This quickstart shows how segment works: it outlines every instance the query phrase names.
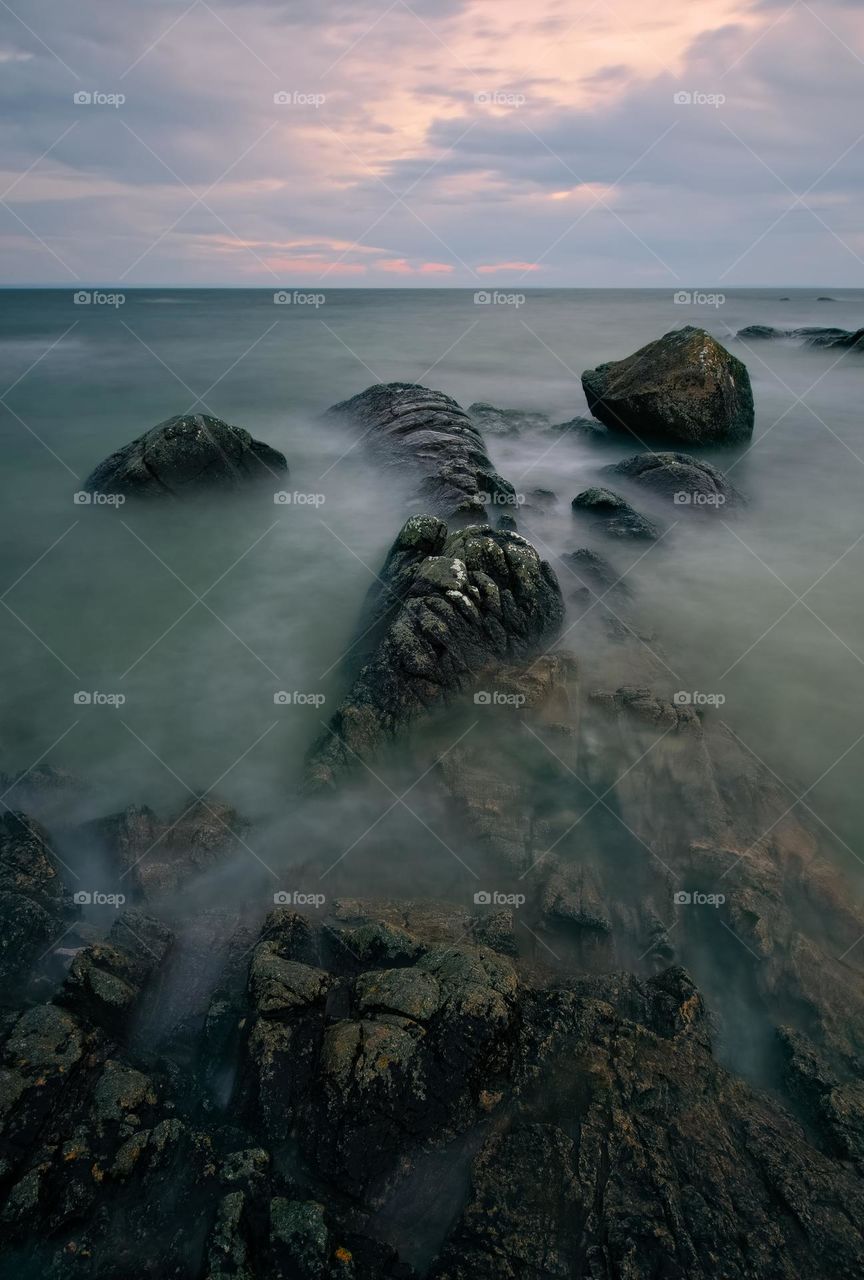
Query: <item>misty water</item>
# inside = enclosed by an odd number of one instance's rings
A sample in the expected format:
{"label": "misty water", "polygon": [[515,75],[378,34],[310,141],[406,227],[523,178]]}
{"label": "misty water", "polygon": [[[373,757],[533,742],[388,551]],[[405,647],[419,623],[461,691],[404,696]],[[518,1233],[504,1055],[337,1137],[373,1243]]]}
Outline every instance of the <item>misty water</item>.
{"label": "misty water", "polygon": [[[279,888],[354,895],[425,894],[470,903],[476,886],[471,842],[428,777],[415,786],[407,808],[393,799],[418,781],[407,760],[358,773],[338,798],[310,803],[297,796],[304,754],[343,693],[362,601],[412,503],[412,478],[369,460],[357,438],[318,420],[322,410],[378,381],[419,381],[459,400],[543,412],[555,423],[588,413],[578,375],[688,322],[705,327],[748,364],[758,415],[751,445],[701,454],[722,468],[747,501],[741,509],[697,515],[639,501],[669,531],[656,546],[605,543],[573,517],[569,502],[612,462],[640,451],[638,443],[541,432],[486,439],[492,462],[520,493],[552,489],[558,502],[519,513],[519,526],[554,566],[569,604],[562,645],[581,661],[589,679],[604,677],[606,644],[560,555],[587,545],[605,554],[638,594],[644,653],[667,688],[723,696],[723,705],[705,712],[722,718],[746,745],[836,834],[837,856],[860,882],[862,803],[859,786],[864,655],[861,355],[805,349],[791,340],[744,344],[733,336],[745,324],[860,326],[864,296],[848,290],[820,303],[814,291],[729,291],[722,306],[679,305],[665,292],[524,290],[524,304],[476,304],[471,290],[325,291],[326,301],[275,305],[270,291],[128,291],[123,305],[76,305],[70,291],[4,292],[0,328],[4,478],[2,643],[4,708],[0,769],[15,775],[37,762],[73,771],[87,786],[62,799],[64,828],[137,802],[176,816],[197,792],[222,797],[252,821],[241,861],[194,887],[193,904],[264,915]],[[176,504],[77,505],[74,498],[93,466],[114,450],[172,414],[209,411],[285,452],[291,473],[254,493]],[[116,873],[71,837],[61,851],[81,883],[117,890]],[[79,691],[124,696],[123,705],[75,702]],[[452,711],[451,741],[460,733],[465,709]]]}

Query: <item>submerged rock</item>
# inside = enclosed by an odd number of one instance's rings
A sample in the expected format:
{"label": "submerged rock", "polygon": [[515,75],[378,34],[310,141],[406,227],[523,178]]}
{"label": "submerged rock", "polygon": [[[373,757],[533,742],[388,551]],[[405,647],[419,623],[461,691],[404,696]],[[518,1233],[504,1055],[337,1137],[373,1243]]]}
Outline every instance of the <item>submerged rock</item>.
{"label": "submerged rock", "polygon": [[699,509],[723,507],[741,501],[740,496],[722,472],[708,463],[681,453],[665,452],[637,455],[605,468],[608,474],[624,477],[681,506]]}
{"label": "submerged rock", "polygon": [[733,444],[751,437],[754,425],[754,407],[749,375],[745,366],[702,329],[689,326],[668,333],[623,360],[607,363],[581,375],[590,411],[611,429],[641,437],[671,438],[697,444]]}
{"label": "submerged rock", "polygon": [[473,516],[484,515],[489,502],[504,506],[516,504],[515,490],[496,472],[486,453],[483,438],[476,425],[454,399],[442,393],[412,383],[376,384],[352,398],[329,408],[324,420],[340,420],[356,427],[371,451],[385,463],[423,476],[418,492],[426,509],[446,518],[467,514]]}
{"label": "submerged rock", "polygon": [[398,536],[368,602],[361,631],[371,628],[379,638],[374,653],[360,670],[351,689],[330,722],[327,734],[314,745],[307,762],[307,780],[310,788],[329,784],[358,757],[363,761],[417,718],[449,697],[476,686],[479,679],[502,664],[531,655],[554,636],[563,619],[563,603],[556,575],[525,538],[512,532],[474,525],[450,534],[444,522],[430,517],[411,517]]}
{"label": "submerged rock", "polygon": [[745,327],[737,332],[736,337],[742,340],[758,340],[778,338],[788,336],[789,330],[780,330],[770,326],[759,324],[754,324]]}
{"label": "submerged rock", "polygon": [[549,426],[548,416],[541,413],[516,409],[503,409],[484,402],[476,402],[469,406],[469,413],[480,431],[487,435],[517,435],[524,431],[544,429]]}
{"label": "submerged rock", "polygon": [[609,489],[595,487],[584,491],[574,498],[571,505],[575,513],[597,517],[594,521],[595,528],[612,537],[654,540],[661,535],[658,527],[639,513],[623,498]]}
{"label": "submerged rock", "polygon": [[253,438],[248,431],[228,424],[208,414],[187,414],[166,420],[105,459],[87,478],[85,489],[92,493],[147,497],[176,498],[192,493],[212,490],[237,489],[253,483],[280,481],[288,469],[286,460],[280,452]]}

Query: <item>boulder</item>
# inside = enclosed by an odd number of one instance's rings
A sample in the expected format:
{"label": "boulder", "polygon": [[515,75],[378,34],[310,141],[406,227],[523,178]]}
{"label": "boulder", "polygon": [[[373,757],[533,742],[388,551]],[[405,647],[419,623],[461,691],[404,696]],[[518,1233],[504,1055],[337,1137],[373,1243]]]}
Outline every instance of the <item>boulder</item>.
{"label": "boulder", "polygon": [[584,491],[574,498],[571,505],[574,513],[596,517],[593,522],[596,528],[611,537],[626,539],[641,539],[652,540],[661,536],[658,527],[639,513],[623,498],[609,489],[595,487]]}
{"label": "boulder", "polygon": [[665,452],[637,455],[605,468],[608,474],[623,477],[682,507],[701,509],[717,509],[741,501],[740,496],[721,471],[708,463],[681,453]]}
{"label": "boulder", "polygon": [[623,360],[606,363],[581,375],[590,411],[611,429],[644,438],[676,439],[693,444],[734,444],[751,438],[754,425],[754,402],[747,368],[704,330],[688,326],[668,333]]}
{"label": "boulder", "polygon": [[105,459],[88,477],[84,487],[88,492],[152,498],[179,498],[191,493],[241,488],[253,483],[280,482],[288,469],[286,460],[280,452],[253,438],[249,432],[207,414],[187,414],[171,418],[156,426]]}
{"label": "boulder", "polygon": [[341,421],[356,430],[374,456],[383,462],[420,477],[417,496],[423,500],[424,509],[448,519],[458,515],[481,516],[489,503],[516,507],[514,488],[500,477],[488,457],[480,430],[454,399],[442,393],[411,383],[376,384],[352,398],[328,409],[323,421]]}
{"label": "boulder", "polygon": [[506,663],[530,656],[554,638],[565,613],[555,572],[520,534],[475,525],[449,534],[445,522],[423,515],[408,520],[390,552],[378,582],[373,586],[360,630],[374,634],[377,645],[332,719],[325,735],[313,746],[307,762],[307,784],[312,788],[333,783],[339,773],[357,759],[365,760],[417,718],[452,696],[475,687],[480,678]]}

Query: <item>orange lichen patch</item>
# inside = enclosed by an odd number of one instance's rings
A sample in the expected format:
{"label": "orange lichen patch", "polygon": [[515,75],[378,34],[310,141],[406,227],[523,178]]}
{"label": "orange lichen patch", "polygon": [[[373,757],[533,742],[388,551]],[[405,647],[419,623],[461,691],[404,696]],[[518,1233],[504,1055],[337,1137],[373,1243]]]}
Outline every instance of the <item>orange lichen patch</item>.
{"label": "orange lichen patch", "polygon": [[393,1059],[385,1055],[382,1055],[377,1058],[376,1063],[377,1068],[382,1069],[386,1069],[392,1063]]}
{"label": "orange lichen patch", "polygon": [[104,1172],[95,1162],[91,1169],[91,1175],[96,1182],[101,1183],[104,1179]]}
{"label": "orange lichen patch", "polygon": [[335,1252],[335,1257],[339,1262],[347,1264],[353,1260],[353,1256],[352,1253],[343,1247],[338,1247]]}
{"label": "orange lichen patch", "polygon": [[36,1079],[34,1083],[36,1087],[43,1087],[46,1083],[46,1077],[41,1076]]}
{"label": "orange lichen patch", "polygon": [[73,1254],[77,1252],[78,1247],[75,1241],[69,1241],[65,1247],[65,1251]]}
{"label": "orange lichen patch", "polygon": [[503,1095],[501,1091],[492,1091],[482,1090],[479,1095],[479,1102],[481,1107],[488,1112],[494,1109],[501,1100]]}
{"label": "orange lichen patch", "polygon": [[66,1163],[72,1161],[78,1158],[81,1153],[79,1148],[72,1148],[64,1154],[63,1159]]}

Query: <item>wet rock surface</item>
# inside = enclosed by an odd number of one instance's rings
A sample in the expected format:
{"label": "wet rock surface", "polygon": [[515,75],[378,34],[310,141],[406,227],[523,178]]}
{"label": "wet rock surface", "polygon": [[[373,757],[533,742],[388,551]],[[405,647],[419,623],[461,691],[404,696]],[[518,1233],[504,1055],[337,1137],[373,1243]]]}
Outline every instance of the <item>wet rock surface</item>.
{"label": "wet rock surface", "polygon": [[186,414],[166,420],[105,459],[88,477],[84,488],[92,493],[148,498],[181,498],[196,492],[244,488],[251,484],[279,483],[289,469],[284,456],[267,444],[256,440],[244,429],[230,425],[208,414]]}
{"label": "wet rock surface", "polygon": [[563,618],[563,603],[555,573],[524,538],[510,531],[475,525],[450,533],[443,521],[417,516],[407,522],[391,550],[367,608],[362,631],[374,626],[381,638],[330,723],[328,732],[311,750],[306,778],[313,789],[330,783],[356,759],[364,760],[416,719],[458,693],[475,687],[479,679],[502,665],[526,657],[552,641]]}
{"label": "wet rock surface", "polygon": [[[384,463],[421,477],[417,493],[425,510],[448,519],[457,516],[472,518],[484,516],[489,501],[515,505],[515,491],[496,471],[487,456],[481,431],[472,419],[452,398],[442,393],[411,383],[376,384],[352,398],[329,408],[324,420],[350,424],[368,449]],[[502,411],[483,406],[499,416]]]}
{"label": "wet rock surface", "polygon": [[673,439],[693,444],[734,444],[750,438],[754,424],[754,405],[748,369],[704,330],[688,326],[667,334],[623,360],[607,363],[581,375],[590,411],[612,431],[629,433],[639,438]]}
{"label": "wet rock surface", "polygon": [[30,969],[77,916],[71,892],[64,883],[61,866],[50,846],[50,837],[43,827],[19,810],[0,813],[0,1003],[18,1003]]}
{"label": "wet rock surface", "polygon": [[741,501],[741,497],[722,472],[711,464],[682,453],[663,452],[638,455],[605,468],[607,474],[622,477],[680,506],[695,508],[714,508],[732,506]]}

